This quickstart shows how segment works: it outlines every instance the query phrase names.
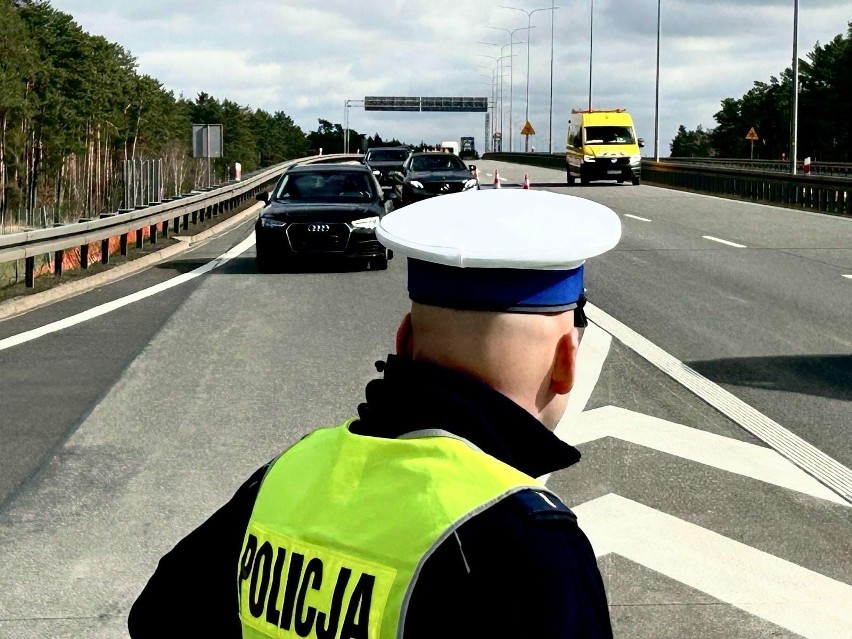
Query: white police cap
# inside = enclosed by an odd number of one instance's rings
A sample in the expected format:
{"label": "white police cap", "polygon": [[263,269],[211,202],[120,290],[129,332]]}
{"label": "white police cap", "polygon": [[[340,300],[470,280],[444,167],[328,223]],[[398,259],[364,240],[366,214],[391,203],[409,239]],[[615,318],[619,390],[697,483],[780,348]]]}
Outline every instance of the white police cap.
{"label": "white police cap", "polygon": [[495,189],[467,192],[431,198],[392,212],[383,218],[376,230],[379,241],[388,248],[408,258],[408,286],[411,299],[426,304],[458,308],[523,312],[555,312],[575,308],[583,293],[583,267],[585,260],[613,248],[621,237],[621,223],[617,215],[606,206],[581,198],[539,190]]}

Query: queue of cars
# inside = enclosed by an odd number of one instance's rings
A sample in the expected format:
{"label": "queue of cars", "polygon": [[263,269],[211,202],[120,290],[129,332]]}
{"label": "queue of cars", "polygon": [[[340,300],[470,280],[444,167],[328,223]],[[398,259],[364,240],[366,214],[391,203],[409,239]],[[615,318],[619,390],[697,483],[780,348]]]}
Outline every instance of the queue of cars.
{"label": "queue of cars", "polygon": [[413,153],[406,147],[383,147],[368,150],[361,162],[304,163],[292,166],[281,176],[272,191],[259,194],[258,199],[265,203],[255,223],[257,267],[260,272],[277,271],[303,261],[335,259],[360,262],[369,269],[384,270],[393,254],[377,241],[375,229],[382,217],[394,208],[429,197],[479,188],[475,165],[468,166],[454,154],[435,152]]}

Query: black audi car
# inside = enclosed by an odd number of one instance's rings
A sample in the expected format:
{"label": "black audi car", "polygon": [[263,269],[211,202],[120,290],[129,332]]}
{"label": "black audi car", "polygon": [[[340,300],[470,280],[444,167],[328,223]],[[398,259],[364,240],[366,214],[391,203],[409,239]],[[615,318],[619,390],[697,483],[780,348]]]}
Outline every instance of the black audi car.
{"label": "black audi car", "polygon": [[304,164],[289,168],[279,180],[272,192],[259,194],[258,199],[266,203],[260,213],[255,226],[258,270],[263,272],[280,269],[295,261],[313,258],[335,258],[361,260],[369,269],[386,270],[390,252],[376,240],[375,229],[380,219],[393,208],[394,195],[385,195],[370,170],[366,166],[358,164]]}
{"label": "black audi car", "polygon": [[392,188],[393,184],[389,176],[390,172],[401,170],[405,162],[411,154],[410,149],[401,145],[400,147],[377,147],[368,149],[363,160],[364,164],[368,166],[376,177],[383,189],[388,188]]}
{"label": "black audi car", "polygon": [[472,165],[468,166],[457,155],[441,152],[424,152],[412,154],[406,161],[401,171],[391,173],[395,191],[400,198],[403,205],[431,197],[479,188],[479,183],[475,176],[476,167]]}

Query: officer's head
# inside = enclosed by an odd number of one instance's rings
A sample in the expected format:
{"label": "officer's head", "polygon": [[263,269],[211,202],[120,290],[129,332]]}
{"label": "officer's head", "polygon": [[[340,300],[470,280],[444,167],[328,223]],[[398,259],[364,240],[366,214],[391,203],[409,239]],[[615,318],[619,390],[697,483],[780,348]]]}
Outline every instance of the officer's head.
{"label": "officer's head", "polygon": [[553,429],[564,412],[568,394],[573,385],[584,299],[583,276],[585,259],[608,250],[618,242],[621,227],[618,217],[606,207],[578,198],[541,191],[507,190],[476,191],[444,196],[408,206],[385,217],[376,232],[383,244],[408,258],[408,288],[413,307],[397,331],[397,351],[402,355],[446,366],[473,375],[512,399]]}

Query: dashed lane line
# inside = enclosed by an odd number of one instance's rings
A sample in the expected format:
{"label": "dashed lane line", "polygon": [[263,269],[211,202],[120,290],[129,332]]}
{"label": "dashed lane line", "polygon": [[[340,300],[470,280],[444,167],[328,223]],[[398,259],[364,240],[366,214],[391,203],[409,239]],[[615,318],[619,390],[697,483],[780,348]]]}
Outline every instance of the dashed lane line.
{"label": "dashed lane line", "polygon": [[722,239],[711,236],[704,235],[703,238],[708,240],[713,241],[737,248],[747,248],[746,246],[737,243]]}
{"label": "dashed lane line", "polygon": [[651,222],[652,220],[642,217],[630,214],[624,214],[626,218],[627,217],[637,220],[645,222]]}
{"label": "dashed lane line", "polygon": [[211,261],[190,272],[175,277],[167,281],[76,314],[31,330],[0,340],[0,351],[10,348],[71,327],[111,312],[180,285],[216,269],[243,253],[255,244],[255,236],[253,232],[250,236],[228,251]]}

